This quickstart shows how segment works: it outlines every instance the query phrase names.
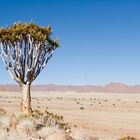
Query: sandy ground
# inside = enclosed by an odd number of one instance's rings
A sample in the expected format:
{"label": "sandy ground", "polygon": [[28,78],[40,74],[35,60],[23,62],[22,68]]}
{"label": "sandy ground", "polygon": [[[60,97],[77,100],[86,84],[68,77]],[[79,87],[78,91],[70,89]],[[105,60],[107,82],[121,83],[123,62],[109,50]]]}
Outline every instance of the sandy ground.
{"label": "sandy ground", "polygon": [[[135,94],[101,93],[87,93],[65,92],[61,93],[59,92],[32,92],[32,105],[34,109],[43,109],[48,108],[49,111],[62,115],[63,115],[66,122],[70,123],[73,129],[78,128],[78,130],[87,134],[92,135],[97,137],[101,140],[116,140],[121,137],[130,135],[135,137],[140,140],[140,94]],[[20,104],[20,93],[0,92],[0,107],[4,108],[7,110],[14,112],[19,112]]]}

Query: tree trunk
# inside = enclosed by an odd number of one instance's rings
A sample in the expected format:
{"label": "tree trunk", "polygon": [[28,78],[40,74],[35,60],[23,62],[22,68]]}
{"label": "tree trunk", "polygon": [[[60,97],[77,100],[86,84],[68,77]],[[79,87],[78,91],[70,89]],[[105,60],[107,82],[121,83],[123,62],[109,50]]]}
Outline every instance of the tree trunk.
{"label": "tree trunk", "polygon": [[21,89],[21,109],[20,107],[21,111],[21,112],[26,113],[24,114],[30,115],[32,111],[31,106],[31,101],[30,88],[31,84],[28,84],[24,85],[26,84],[22,84],[20,85]]}

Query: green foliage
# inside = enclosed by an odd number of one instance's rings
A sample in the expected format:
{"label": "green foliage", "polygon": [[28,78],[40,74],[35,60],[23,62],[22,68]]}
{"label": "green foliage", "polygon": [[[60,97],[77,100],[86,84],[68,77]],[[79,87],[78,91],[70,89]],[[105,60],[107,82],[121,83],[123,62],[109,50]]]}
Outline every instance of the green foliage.
{"label": "green foliage", "polygon": [[24,39],[25,43],[28,39],[30,34],[31,39],[33,39],[34,44],[35,42],[39,42],[44,43],[46,41],[48,41],[52,46],[57,48],[58,47],[59,47],[58,39],[54,40],[52,40],[50,36],[52,33],[52,31],[51,26],[45,27],[39,26],[34,23],[16,23],[11,27],[1,28],[0,31],[0,38],[1,42],[9,43],[13,44],[14,47],[14,43],[22,42]]}

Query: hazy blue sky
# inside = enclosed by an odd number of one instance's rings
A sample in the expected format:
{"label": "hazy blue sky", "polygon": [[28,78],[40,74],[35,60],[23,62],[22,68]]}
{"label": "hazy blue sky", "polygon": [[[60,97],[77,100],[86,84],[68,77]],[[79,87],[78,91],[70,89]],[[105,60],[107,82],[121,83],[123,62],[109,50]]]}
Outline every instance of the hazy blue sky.
{"label": "hazy blue sky", "polygon": [[[16,0],[0,0],[0,26],[8,25],[12,25],[12,23],[19,20],[23,22],[26,21],[28,22],[33,21],[38,24],[45,25],[52,24],[54,34],[53,35],[58,37],[60,41],[61,48],[56,50],[53,57],[47,66],[38,77],[34,84],[46,84],[50,83],[59,84],[105,84],[111,82],[121,82],[132,85],[136,84],[140,84],[140,0],[64,0]],[[12,80],[11,80],[0,59],[0,84],[9,83],[16,83]]]}

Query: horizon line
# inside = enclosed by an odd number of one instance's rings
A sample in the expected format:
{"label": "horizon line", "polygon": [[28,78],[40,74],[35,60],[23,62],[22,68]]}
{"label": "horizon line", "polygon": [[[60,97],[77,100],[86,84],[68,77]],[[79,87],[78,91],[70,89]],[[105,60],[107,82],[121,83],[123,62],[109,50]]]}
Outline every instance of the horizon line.
{"label": "horizon line", "polygon": [[[32,86],[44,86],[48,85],[61,86],[104,86],[113,84],[115,84],[113,85],[118,84],[126,86],[140,86],[140,84],[130,84],[132,85],[121,82],[108,82],[110,83],[102,84],[58,84],[52,83],[40,84],[34,83],[36,84],[32,84]],[[8,85],[12,86],[13,85],[17,85],[17,86],[20,84],[16,83],[15,84],[3,83],[5,84],[0,83],[0,86],[4,86]]]}

